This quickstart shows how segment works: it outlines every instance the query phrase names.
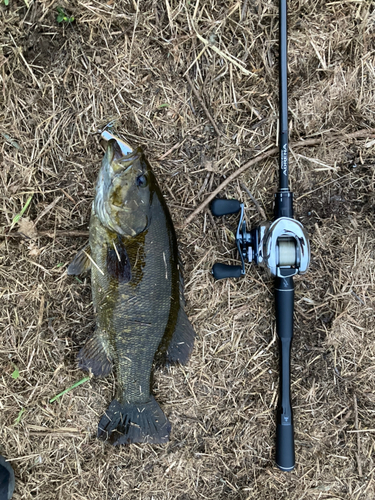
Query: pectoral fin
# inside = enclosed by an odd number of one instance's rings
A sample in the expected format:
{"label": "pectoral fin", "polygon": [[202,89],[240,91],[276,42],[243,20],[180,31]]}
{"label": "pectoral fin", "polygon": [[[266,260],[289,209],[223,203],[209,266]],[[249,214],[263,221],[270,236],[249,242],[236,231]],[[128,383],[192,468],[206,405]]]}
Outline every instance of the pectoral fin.
{"label": "pectoral fin", "polygon": [[192,351],[196,334],[182,306],[180,308],[174,333],[167,349],[165,359],[167,363],[174,364],[178,363],[182,364],[186,364]]}
{"label": "pectoral fin", "polygon": [[108,274],[122,283],[130,282],[131,278],[131,267],[127,252],[125,247],[122,242],[120,238],[115,242],[113,242],[113,247],[108,247],[107,254],[107,270]]}
{"label": "pectoral fin", "polygon": [[91,261],[89,256],[91,255],[91,250],[89,244],[88,244],[77,253],[73,260],[70,264],[67,269],[67,275],[79,275],[90,270],[91,268]]}
{"label": "pectoral fin", "polygon": [[106,342],[102,337],[98,329],[93,336],[89,338],[84,347],[80,351],[78,355],[79,368],[86,371],[91,371],[94,376],[107,376],[112,370],[112,356],[111,356]]}

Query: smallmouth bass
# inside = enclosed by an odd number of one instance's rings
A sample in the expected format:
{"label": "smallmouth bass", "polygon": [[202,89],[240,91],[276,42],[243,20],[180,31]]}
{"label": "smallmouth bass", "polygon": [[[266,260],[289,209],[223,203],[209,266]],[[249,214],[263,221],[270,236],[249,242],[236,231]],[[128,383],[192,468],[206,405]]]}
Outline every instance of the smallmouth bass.
{"label": "smallmouth bass", "polygon": [[155,355],[169,363],[186,363],[192,350],[195,334],[184,310],[183,281],[176,236],[170,214],[155,177],[141,149],[126,148],[121,140],[107,132],[107,148],[98,177],[89,228],[89,244],[78,253],[68,268],[68,274],[79,274],[91,268],[92,295],[96,321],[96,331],[81,350],[78,356],[80,369],[91,370],[95,376],[106,376],[115,368],[117,383],[116,395],[98,424],[98,437],[109,439],[112,444],[128,444],[138,442],[161,443],[168,442],[171,426],[151,392],[151,376]]}

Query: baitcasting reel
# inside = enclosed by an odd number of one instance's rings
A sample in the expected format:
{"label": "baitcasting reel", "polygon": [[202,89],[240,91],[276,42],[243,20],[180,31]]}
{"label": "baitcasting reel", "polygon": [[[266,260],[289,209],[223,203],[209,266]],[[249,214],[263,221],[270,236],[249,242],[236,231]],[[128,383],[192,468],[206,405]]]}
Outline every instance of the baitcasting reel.
{"label": "baitcasting reel", "polygon": [[211,211],[214,216],[222,216],[241,212],[236,234],[236,243],[241,259],[241,266],[217,263],[213,265],[212,273],[215,279],[220,279],[233,277],[237,278],[245,274],[245,261],[252,262],[269,270],[271,276],[282,278],[289,278],[297,274],[304,274],[309,267],[310,255],[310,248],[308,236],[301,223],[294,219],[285,216],[277,218],[274,222],[264,222],[254,229],[247,231],[244,216],[244,204],[237,200],[219,199],[214,199],[211,204]]}

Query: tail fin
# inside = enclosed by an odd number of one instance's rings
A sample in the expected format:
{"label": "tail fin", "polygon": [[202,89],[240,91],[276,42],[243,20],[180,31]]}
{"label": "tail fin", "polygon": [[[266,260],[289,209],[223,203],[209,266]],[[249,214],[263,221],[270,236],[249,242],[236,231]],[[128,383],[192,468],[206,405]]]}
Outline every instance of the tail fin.
{"label": "tail fin", "polygon": [[128,444],[140,442],[151,443],[163,443],[168,442],[171,429],[171,425],[153,396],[150,396],[150,400],[146,403],[133,405],[129,403],[122,404],[116,399],[111,402],[106,412],[102,417],[98,425],[98,437],[108,439],[113,445]]}

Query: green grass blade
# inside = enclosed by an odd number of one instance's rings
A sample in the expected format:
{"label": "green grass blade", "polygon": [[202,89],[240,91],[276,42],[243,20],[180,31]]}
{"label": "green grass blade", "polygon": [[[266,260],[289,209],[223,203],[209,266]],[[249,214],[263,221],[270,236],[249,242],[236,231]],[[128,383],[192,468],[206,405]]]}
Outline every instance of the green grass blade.
{"label": "green grass blade", "polygon": [[15,419],[14,424],[14,425],[18,425],[20,423],[22,416],[25,411],[25,408],[22,408],[19,413],[17,418]]}
{"label": "green grass blade", "polygon": [[70,391],[75,388],[89,380],[90,380],[90,377],[88,376],[75,383],[70,387],[66,389],[57,395],[52,398],[49,402],[52,403],[56,400]]}
{"label": "green grass blade", "polygon": [[19,221],[27,209],[33,197],[33,193],[27,200],[24,206],[18,214],[13,218],[12,223],[12,227]]}
{"label": "green grass blade", "polygon": [[12,146],[20,151],[22,151],[22,147],[14,140],[13,140],[11,136],[3,132],[0,132],[1,135],[5,138],[7,142],[11,144]]}

